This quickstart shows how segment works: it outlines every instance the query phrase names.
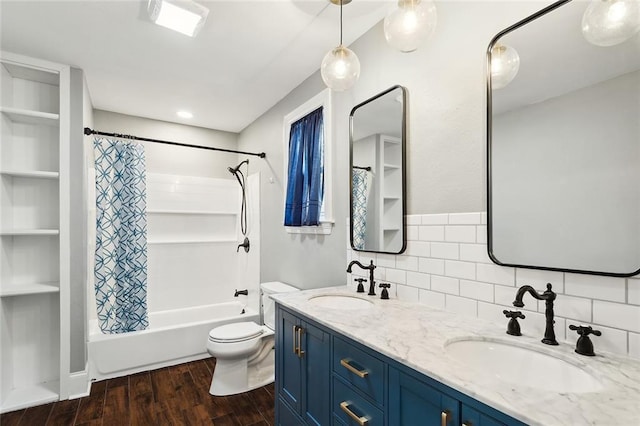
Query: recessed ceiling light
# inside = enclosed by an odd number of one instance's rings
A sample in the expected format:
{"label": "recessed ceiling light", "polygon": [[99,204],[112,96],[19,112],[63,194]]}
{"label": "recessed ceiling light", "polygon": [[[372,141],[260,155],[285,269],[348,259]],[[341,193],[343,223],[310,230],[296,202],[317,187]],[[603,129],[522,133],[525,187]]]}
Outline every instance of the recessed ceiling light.
{"label": "recessed ceiling light", "polygon": [[193,118],[193,114],[191,112],[185,111],[179,111],[178,110],[177,115],[182,118],[189,119]]}
{"label": "recessed ceiling light", "polygon": [[190,0],[148,0],[148,12],[151,20],[157,24],[189,36],[194,37],[203,25],[209,12],[207,8]]}

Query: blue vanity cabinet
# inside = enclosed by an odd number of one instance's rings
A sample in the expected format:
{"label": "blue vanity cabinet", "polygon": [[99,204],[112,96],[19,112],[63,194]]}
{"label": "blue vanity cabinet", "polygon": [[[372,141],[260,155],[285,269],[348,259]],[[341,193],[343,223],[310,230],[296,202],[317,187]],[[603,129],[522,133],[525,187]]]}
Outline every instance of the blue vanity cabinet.
{"label": "blue vanity cabinet", "polygon": [[276,386],[279,401],[276,405],[276,415],[277,423],[286,426],[301,424],[316,425],[330,425],[330,394],[331,366],[330,362],[331,352],[331,336],[327,331],[288,311],[278,308],[276,316]]}

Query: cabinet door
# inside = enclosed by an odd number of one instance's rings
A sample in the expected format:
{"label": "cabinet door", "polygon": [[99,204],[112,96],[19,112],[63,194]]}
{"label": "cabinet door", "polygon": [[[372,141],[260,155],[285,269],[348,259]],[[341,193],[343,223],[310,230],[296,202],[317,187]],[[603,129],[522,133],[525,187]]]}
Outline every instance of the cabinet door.
{"label": "cabinet door", "polygon": [[302,347],[305,352],[302,356],[304,372],[303,391],[303,402],[304,418],[309,425],[329,425],[331,420],[330,382],[331,378],[330,361],[331,348],[330,343],[330,334],[310,324],[302,322]]}
{"label": "cabinet door", "polygon": [[276,381],[277,391],[279,395],[295,412],[300,413],[302,408],[302,359],[295,350],[298,346],[297,331],[300,326],[300,322],[298,318],[278,308],[277,312],[276,335],[277,342],[276,347]]}
{"label": "cabinet door", "polygon": [[474,402],[470,405],[463,403],[461,406],[461,412],[462,426],[526,426],[526,424],[514,419],[507,415],[483,404],[477,402],[477,406]]}
{"label": "cabinet door", "polygon": [[425,383],[409,375],[394,368],[389,368],[389,424],[396,426],[459,426],[459,402]]}

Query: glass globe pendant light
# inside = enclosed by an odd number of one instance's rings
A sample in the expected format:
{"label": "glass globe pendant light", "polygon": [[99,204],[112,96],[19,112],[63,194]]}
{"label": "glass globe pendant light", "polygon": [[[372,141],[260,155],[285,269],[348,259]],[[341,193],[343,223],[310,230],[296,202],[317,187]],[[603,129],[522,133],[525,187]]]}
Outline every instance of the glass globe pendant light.
{"label": "glass globe pendant light", "polygon": [[326,54],[321,63],[321,75],[326,86],[335,91],[342,91],[350,89],[358,79],[360,74],[360,63],[355,53],[347,47],[343,46],[342,35],[342,5],[348,3],[352,0],[330,0],[332,3],[340,5],[340,44]]}
{"label": "glass globe pendant light", "polygon": [[491,50],[491,85],[492,89],[501,89],[510,83],[518,73],[520,61],[519,56],[516,50],[509,46],[497,43]]}
{"label": "glass globe pendant light", "polygon": [[640,3],[636,0],[593,0],[586,9],[582,19],[582,32],[587,41],[598,46],[611,46],[622,43],[630,38],[640,30]]}
{"label": "glass globe pendant light", "polygon": [[403,52],[410,52],[416,50],[433,32],[436,26],[437,20],[437,14],[435,4],[430,0],[398,0],[398,7],[392,10],[384,19],[384,31],[387,42],[392,46]]}

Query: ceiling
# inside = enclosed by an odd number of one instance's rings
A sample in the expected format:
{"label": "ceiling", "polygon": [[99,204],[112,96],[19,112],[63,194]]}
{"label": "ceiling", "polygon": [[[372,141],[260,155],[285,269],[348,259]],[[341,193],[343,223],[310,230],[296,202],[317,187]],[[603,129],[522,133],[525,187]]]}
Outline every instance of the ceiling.
{"label": "ceiling", "polygon": [[[70,1],[16,1],[0,0],[0,47],[4,50],[74,66],[84,70],[94,108],[137,116],[234,132],[239,132],[261,115],[317,70],[324,54],[339,43],[339,8],[324,0],[198,1],[210,10],[206,23],[198,35],[192,38],[151,23],[146,12],[147,1],[98,1],[94,0]],[[382,19],[390,4],[389,0],[356,0],[344,6],[344,41],[347,46]],[[195,116],[189,120],[176,117],[177,110],[190,110]]]}

